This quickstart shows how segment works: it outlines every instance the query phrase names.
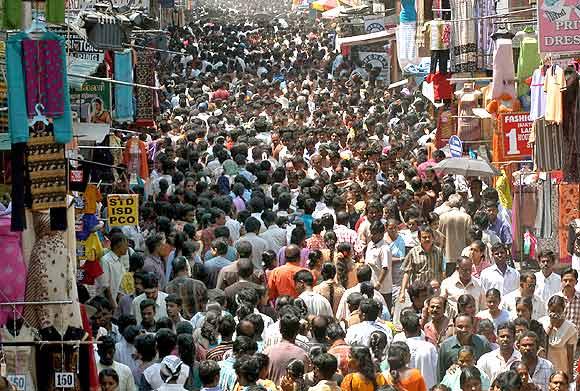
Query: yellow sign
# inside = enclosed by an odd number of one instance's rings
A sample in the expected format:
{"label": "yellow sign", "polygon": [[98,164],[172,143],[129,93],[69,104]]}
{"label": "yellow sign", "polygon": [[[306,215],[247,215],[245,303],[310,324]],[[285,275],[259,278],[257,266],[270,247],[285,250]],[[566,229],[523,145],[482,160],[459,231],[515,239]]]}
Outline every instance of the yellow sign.
{"label": "yellow sign", "polygon": [[130,195],[124,194],[114,194],[112,195],[108,195],[107,200],[107,209],[109,226],[123,226],[138,225],[138,209],[139,200],[138,195],[134,194]]}

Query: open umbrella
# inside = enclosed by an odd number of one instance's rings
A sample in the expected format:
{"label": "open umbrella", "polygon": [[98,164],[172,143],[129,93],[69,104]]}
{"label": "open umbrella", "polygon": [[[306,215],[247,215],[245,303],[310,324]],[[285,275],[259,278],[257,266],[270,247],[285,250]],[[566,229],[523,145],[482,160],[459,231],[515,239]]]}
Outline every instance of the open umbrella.
{"label": "open umbrella", "polygon": [[322,13],[322,18],[325,19],[334,19],[341,15],[345,10],[345,6],[339,6],[337,7],[329,10]]}
{"label": "open umbrella", "polygon": [[432,168],[439,173],[460,175],[467,176],[499,176],[500,172],[486,161],[478,159],[473,159],[466,157],[462,157],[458,158],[448,158],[440,162]]}
{"label": "open umbrella", "polygon": [[312,9],[322,12],[330,10],[335,8],[339,5],[338,4],[337,0],[318,0],[314,2],[311,4]]}

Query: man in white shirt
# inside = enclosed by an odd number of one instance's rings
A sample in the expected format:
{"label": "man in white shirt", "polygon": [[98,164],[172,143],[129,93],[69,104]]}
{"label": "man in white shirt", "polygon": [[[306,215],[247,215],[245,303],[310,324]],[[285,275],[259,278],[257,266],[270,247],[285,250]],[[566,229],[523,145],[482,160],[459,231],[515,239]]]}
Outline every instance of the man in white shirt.
{"label": "man in white shirt", "polygon": [[268,249],[273,251],[277,254],[279,250],[287,244],[287,233],[286,229],[279,227],[276,223],[276,213],[270,210],[267,210],[263,212],[261,216],[264,223],[267,228],[265,232],[259,235],[260,237],[266,241],[268,245]]}
{"label": "man in white shirt", "polygon": [[538,254],[538,263],[541,270],[535,273],[536,281],[535,295],[541,298],[546,303],[554,295],[560,292],[561,288],[561,277],[552,271],[555,263],[555,254],[550,250],[541,250]]}
{"label": "man in white shirt", "polygon": [[[342,296],[337,308],[336,317],[338,321],[347,319],[351,314],[348,307],[347,300],[351,293],[357,292],[360,293],[361,291],[361,284],[364,282],[371,282],[372,271],[369,265],[365,265],[358,268],[357,272],[357,276],[358,284],[353,287],[346,290]],[[375,300],[383,306],[383,310],[387,309],[387,306],[383,296],[379,292],[375,290],[373,299]]]}
{"label": "man in white shirt", "polygon": [[328,300],[323,296],[313,291],[314,278],[312,274],[309,270],[300,270],[294,275],[295,289],[299,295],[298,298],[304,301],[308,310],[308,314],[318,316],[327,316],[332,317],[333,313],[332,308]]}
{"label": "man in white shirt", "polygon": [[373,332],[378,331],[384,332],[390,345],[392,338],[392,332],[384,323],[377,321],[377,319],[380,313],[380,304],[376,301],[372,299],[363,299],[360,305],[361,317],[362,321],[348,328],[345,340],[349,345],[359,344],[369,347],[370,337]]}
{"label": "man in white shirt", "polygon": [[385,230],[384,224],[380,221],[373,221],[370,228],[371,240],[369,241],[365,255],[365,263],[370,266],[373,272],[373,276],[372,281],[374,286],[384,297],[390,312],[392,311],[392,256],[389,244],[384,240]]}
{"label": "man in white shirt", "polygon": [[496,288],[501,292],[502,296],[506,295],[518,289],[519,285],[519,272],[507,264],[508,259],[508,255],[505,244],[497,243],[492,246],[492,254],[495,264],[483,270],[480,277],[481,285],[485,293],[492,288]]}
{"label": "man in white shirt", "polygon": [[108,336],[99,337],[97,348],[99,359],[96,365],[98,373],[105,369],[113,369],[117,374],[119,378],[119,382],[118,391],[134,391],[136,388],[133,375],[130,368],[126,365],[116,362],[113,358],[115,354],[115,344],[112,338]]}
{"label": "man in white shirt", "polygon": [[101,257],[100,264],[103,271],[103,274],[96,279],[96,284],[97,292],[107,298],[113,307],[113,313],[117,305],[117,297],[119,293],[122,278],[126,271],[125,267],[120,259],[128,252],[128,242],[126,236],[121,233],[115,233],[110,237],[111,246],[110,244],[111,250]]}
{"label": "man in white shirt", "polygon": [[521,360],[521,354],[514,348],[515,338],[515,325],[509,321],[498,326],[497,333],[497,341],[499,348],[492,351],[481,356],[477,363],[477,367],[486,374],[490,381],[492,383],[500,373],[510,370],[511,366],[513,363]]}
{"label": "man in white shirt", "polygon": [[404,309],[401,314],[400,321],[403,328],[403,333],[399,333],[394,337],[394,341],[401,341],[406,342],[409,348],[411,355],[409,366],[420,370],[424,379],[428,390],[437,384],[437,377],[436,364],[438,360],[438,355],[437,348],[431,343],[426,341],[425,336],[421,334],[420,320],[418,315],[412,310]]}
{"label": "man in white shirt", "polygon": [[520,297],[527,297],[532,299],[533,307],[532,319],[538,320],[542,317],[547,315],[547,305],[541,298],[534,294],[536,286],[536,277],[531,271],[525,271],[520,274],[520,288],[504,296],[502,302],[502,307],[510,313],[512,319],[517,318],[516,303]]}
{"label": "man in white shirt", "polygon": [[167,317],[167,311],[165,299],[168,295],[164,292],[159,291],[157,276],[152,273],[148,273],[146,278],[143,281],[144,293],[134,298],[132,304],[133,310],[133,314],[136,318],[138,324],[140,324],[142,319],[140,305],[143,300],[148,299],[155,301],[155,321],[163,317]]}
{"label": "man in white shirt", "polygon": [[457,302],[460,296],[465,294],[469,294],[474,297],[476,306],[476,311],[486,308],[485,293],[481,287],[480,283],[471,275],[473,264],[470,258],[465,257],[461,257],[456,270],[451,276],[443,280],[441,284],[441,296],[447,298],[449,304],[448,307],[448,313],[452,318],[458,313],[457,306]]}

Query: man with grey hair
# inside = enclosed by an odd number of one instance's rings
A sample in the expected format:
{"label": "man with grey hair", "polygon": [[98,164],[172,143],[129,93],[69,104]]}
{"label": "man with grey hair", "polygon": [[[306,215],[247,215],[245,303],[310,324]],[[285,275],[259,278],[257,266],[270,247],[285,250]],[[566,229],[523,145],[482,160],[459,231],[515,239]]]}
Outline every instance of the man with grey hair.
{"label": "man with grey hair", "polygon": [[445,236],[444,254],[447,259],[446,270],[446,275],[449,276],[455,271],[457,261],[460,257],[463,249],[470,244],[470,239],[468,233],[471,227],[472,223],[471,217],[466,213],[460,210],[463,200],[460,194],[452,194],[447,201],[450,210],[444,213],[440,216],[439,227],[439,231]]}

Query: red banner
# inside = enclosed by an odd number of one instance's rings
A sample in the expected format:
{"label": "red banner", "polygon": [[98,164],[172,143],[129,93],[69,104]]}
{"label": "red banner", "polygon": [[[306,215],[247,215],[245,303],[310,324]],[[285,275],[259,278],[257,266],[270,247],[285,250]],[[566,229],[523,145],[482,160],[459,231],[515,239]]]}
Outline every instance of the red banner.
{"label": "red banner", "polygon": [[523,158],[532,156],[532,149],[528,145],[529,140],[532,129],[532,122],[529,117],[529,113],[525,112],[519,113],[507,113],[501,114],[500,119],[501,132],[503,139],[501,144],[502,148],[503,156],[502,160],[520,160]]}

